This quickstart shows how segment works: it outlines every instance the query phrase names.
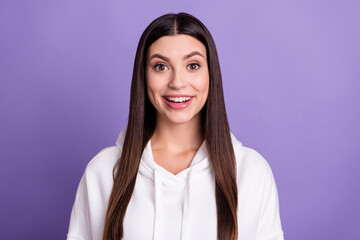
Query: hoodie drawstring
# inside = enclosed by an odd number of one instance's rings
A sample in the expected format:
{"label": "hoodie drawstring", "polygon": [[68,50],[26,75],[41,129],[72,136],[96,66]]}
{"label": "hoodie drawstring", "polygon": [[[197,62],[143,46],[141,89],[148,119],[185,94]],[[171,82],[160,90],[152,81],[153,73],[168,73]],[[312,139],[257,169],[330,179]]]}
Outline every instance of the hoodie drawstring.
{"label": "hoodie drawstring", "polygon": [[181,240],[189,239],[189,237],[185,235],[190,231],[187,230],[189,226],[189,216],[191,204],[191,195],[190,197],[191,189],[192,171],[190,169],[186,185],[186,189],[184,198],[183,215],[182,221],[181,236]]}
{"label": "hoodie drawstring", "polygon": [[163,183],[161,175],[160,170],[159,168],[156,168],[154,173],[155,185],[155,209],[154,224],[153,239],[156,240],[161,240],[161,233],[162,225],[161,221],[162,217],[162,212],[163,206],[162,208],[163,202],[163,191],[162,187]]}

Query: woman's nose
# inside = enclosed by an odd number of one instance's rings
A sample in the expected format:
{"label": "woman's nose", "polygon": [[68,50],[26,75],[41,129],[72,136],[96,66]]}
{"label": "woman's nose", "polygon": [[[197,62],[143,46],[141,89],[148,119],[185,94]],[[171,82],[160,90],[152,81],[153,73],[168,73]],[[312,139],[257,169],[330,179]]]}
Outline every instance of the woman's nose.
{"label": "woman's nose", "polygon": [[168,85],[171,88],[178,89],[182,89],[180,88],[186,87],[187,84],[186,81],[185,77],[183,73],[180,72],[182,71],[176,70],[178,71],[173,71],[172,75],[171,73],[171,78]]}

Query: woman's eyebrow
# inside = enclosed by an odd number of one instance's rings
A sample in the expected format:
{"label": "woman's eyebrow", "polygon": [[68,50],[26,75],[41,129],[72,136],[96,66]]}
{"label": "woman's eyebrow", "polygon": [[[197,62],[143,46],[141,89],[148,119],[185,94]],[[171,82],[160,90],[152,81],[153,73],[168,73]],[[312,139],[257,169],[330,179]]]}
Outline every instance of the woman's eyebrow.
{"label": "woman's eyebrow", "polygon": [[166,57],[159,54],[154,54],[150,57],[149,61],[150,60],[154,58],[158,58],[162,59],[167,62],[169,62],[169,59]]}
{"label": "woman's eyebrow", "polygon": [[[200,56],[205,59],[205,58],[201,53],[197,51],[194,51],[188,54],[183,57],[183,60],[185,60],[191,57],[196,55]],[[166,57],[162,55],[158,54],[154,54],[150,57],[149,61],[150,60],[154,58],[158,58],[162,59],[167,62],[169,62],[169,58]]]}
{"label": "woman's eyebrow", "polygon": [[198,55],[205,59],[205,58],[201,53],[197,51],[194,51],[188,54],[183,57],[183,60],[185,60],[193,56]]}

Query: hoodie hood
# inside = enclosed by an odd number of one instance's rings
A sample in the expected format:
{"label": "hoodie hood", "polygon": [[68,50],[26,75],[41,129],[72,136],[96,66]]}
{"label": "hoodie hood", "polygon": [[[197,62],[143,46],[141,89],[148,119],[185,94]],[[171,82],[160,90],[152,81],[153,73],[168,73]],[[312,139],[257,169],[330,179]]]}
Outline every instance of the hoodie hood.
{"label": "hoodie hood", "polygon": [[122,129],[116,141],[116,145],[119,149],[121,153],[122,152],[123,144],[125,139],[126,131],[127,127],[126,127]]}
{"label": "hoodie hood", "polygon": [[[126,131],[127,127],[123,128],[118,137],[116,141],[116,145],[119,149],[121,153],[125,137]],[[233,145],[234,151],[234,152],[243,146],[241,142],[230,132],[231,140]],[[193,161],[190,166],[190,168],[192,164],[193,166]],[[201,147],[199,148],[202,148],[202,144]],[[204,146],[204,143],[203,144]],[[205,147],[206,149],[206,146]],[[150,149],[151,151],[151,148]],[[207,151],[206,152],[207,154]]]}

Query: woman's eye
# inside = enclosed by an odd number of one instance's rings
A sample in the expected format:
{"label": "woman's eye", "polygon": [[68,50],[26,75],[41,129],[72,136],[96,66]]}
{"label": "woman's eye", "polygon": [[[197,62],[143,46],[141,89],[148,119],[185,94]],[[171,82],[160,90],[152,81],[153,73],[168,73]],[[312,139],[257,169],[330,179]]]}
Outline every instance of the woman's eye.
{"label": "woman's eye", "polygon": [[196,63],[192,63],[188,65],[188,69],[191,70],[197,70],[200,66],[200,65]]}
{"label": "woman's eye", "polygon": [[154,67],[155,69],[159,71],[163,71],[168,70],[167,66],[164,64],[156,64]]}

